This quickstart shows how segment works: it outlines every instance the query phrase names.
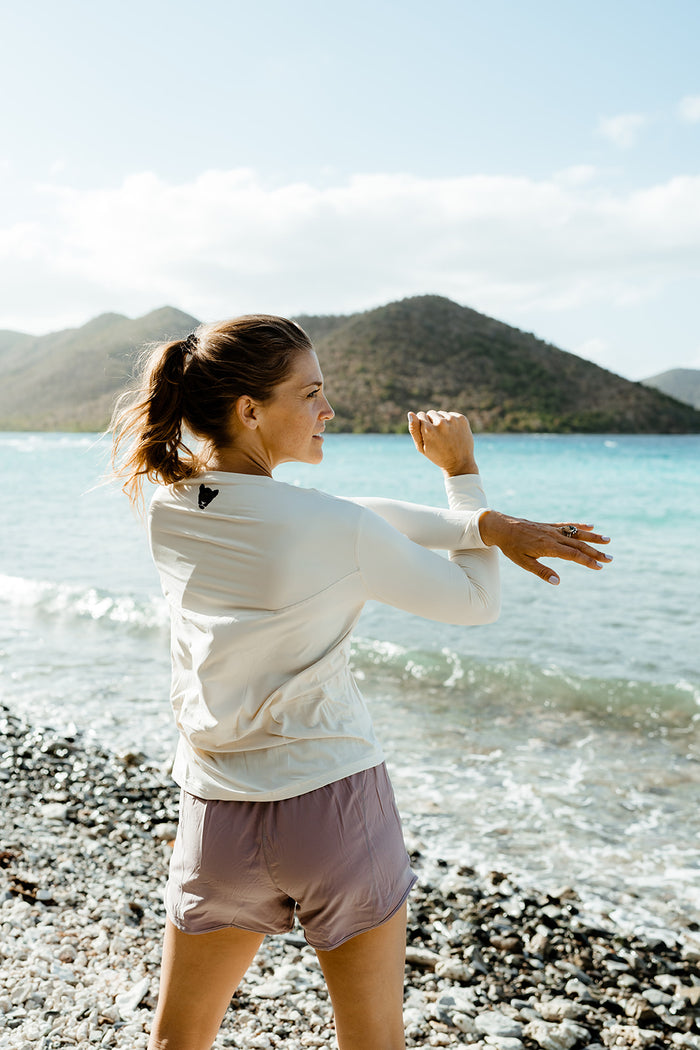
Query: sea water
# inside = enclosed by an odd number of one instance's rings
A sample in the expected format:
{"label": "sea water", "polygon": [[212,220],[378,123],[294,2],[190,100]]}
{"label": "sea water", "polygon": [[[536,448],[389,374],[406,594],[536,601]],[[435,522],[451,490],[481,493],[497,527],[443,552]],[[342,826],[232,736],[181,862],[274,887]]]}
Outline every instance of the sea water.
{"label": "sea water", "polygon": [[[528,884],[551,889],[572,884],[589,906],[626,925],[679,928],[700,920],[700,629],[698,625],[700,492],[700,437],[485,435],[477,438],[477,456],[491,506],[540,521],[585,520],[612,538],[613,563],[598,572],[556,561],[562,584],[555,589],[502,558],[503,612],[497,624],[473,628],[446,626],[371,603],[361,616],[353,649],[353,665],[375,719],[407,825],[427,852],[483,868],[509,871]],[[141,751],[166,763],[176,738],[168,705],[168,614],[148,552],[144,528],[117,487],[100,482],[107,466],[108,443],[97,435],[5,434],[0,434],[2,553],[0,557],[0,700],[35,723],[77,729],[118,751]],[[277,471],[279,479],[344,495],[374,494],[445,506],[441,472],[416,453],[408,436],[330,435],[326,439],[323,465],[288,464]]]}

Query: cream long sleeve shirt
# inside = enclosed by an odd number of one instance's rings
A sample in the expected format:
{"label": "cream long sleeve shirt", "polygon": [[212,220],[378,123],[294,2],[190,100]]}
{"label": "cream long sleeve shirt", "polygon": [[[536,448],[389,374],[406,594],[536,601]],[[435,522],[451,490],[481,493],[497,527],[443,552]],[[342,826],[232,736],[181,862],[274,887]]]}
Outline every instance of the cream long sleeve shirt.
{"label": "cream long sleeve shirt", "polygon": [[[172,705],[180,735],[173,776],[190,793],[205,798],[268,801],[296,796],[380,763],[384,759],[365,704],[348,665],[350,637],[365,602],[371,598],[438,621],[467,625],[491,622],[499,615],[498,552],[484,546],[477,523],[486,506],[479,475],[466,475],[446,480],[449,509],[430,508],[386,499],[345,499],[279,482],[266,476],[210,472],[191,480],[156,490],[148,517],[151,548],[171,614]],[[435,551],[449,550],[449,561]]]}

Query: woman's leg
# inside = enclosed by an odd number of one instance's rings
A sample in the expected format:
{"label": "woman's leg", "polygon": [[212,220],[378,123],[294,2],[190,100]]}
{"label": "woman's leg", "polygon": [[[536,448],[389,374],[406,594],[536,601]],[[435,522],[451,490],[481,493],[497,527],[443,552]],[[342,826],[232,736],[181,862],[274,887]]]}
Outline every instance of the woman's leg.
{"label": "woman's leg", "polygon": [[148,1050],[209,1050],[215,1038],[231,998],[262,942],[264,935],[239,929],[226,929],[204,934],[184,934],[166,919],[159,997]]}
{"label": "woman's leg", "polygon": [[405,1046],[403,1018],[403,994],[406,936],[406,904],[394,916],[381,926],[352,938],[334,950],[317,952],[333,1004],[339,1050],[402,1050]]}

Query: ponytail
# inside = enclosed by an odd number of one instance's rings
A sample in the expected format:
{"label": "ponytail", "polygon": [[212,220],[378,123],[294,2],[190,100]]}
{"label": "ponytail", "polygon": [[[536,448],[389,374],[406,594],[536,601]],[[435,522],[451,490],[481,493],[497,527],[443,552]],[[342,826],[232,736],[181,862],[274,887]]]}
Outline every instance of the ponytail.
{"label": "ponytail", "polygon": [[188,359],[196,344],[196,337],[192,334],[184,340],[176,340],[147,349],[141,384],[138,390],[126,393],[118,399],[112,421],[113,444],[112,461],[115,475],[123,480],[123,489],[135,505],[141,501],[144,476],[151,482],[170,484],[195,475],[199,469],[197,457],[183,441],[184,380]]}
{"label": "ponytail", "polygon": [[157,484],[171,484],[196,476],[204,467],[200,456],[186,445],[182,433],[190,434],[214,447],[224,448],[231,440],[231,412],[238,398],[244,394],[262,402],[272,397],[275,387],[286,378],[296,353],[313,350],[308,336],[295,322],[271,315],[250,315],[202,326],[185,338],[147,347],[139,387],[118,399],[111,426],[113,437],[113,476],[123,480],[123,489],[135,505],[140,502],[144,477]]}

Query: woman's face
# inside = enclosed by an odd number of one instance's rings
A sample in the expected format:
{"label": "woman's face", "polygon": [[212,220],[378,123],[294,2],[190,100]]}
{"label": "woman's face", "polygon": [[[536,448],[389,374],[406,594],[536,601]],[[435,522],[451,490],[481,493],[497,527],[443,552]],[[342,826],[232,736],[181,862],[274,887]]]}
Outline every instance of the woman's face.
{"label": "woman's face", "polygon": [[326,422],[334,417],[334,413],[323,391],[323,378],[316,354],[312,351],[300,351],[294,358],[291,370],[287,376],[275,389],[272,397],[258,406],[256,412],[258,437],[262,442],[271,467],[283,462],[296,461],[310,463],[320,463],[323,457],[323,441],[322,434]]}

